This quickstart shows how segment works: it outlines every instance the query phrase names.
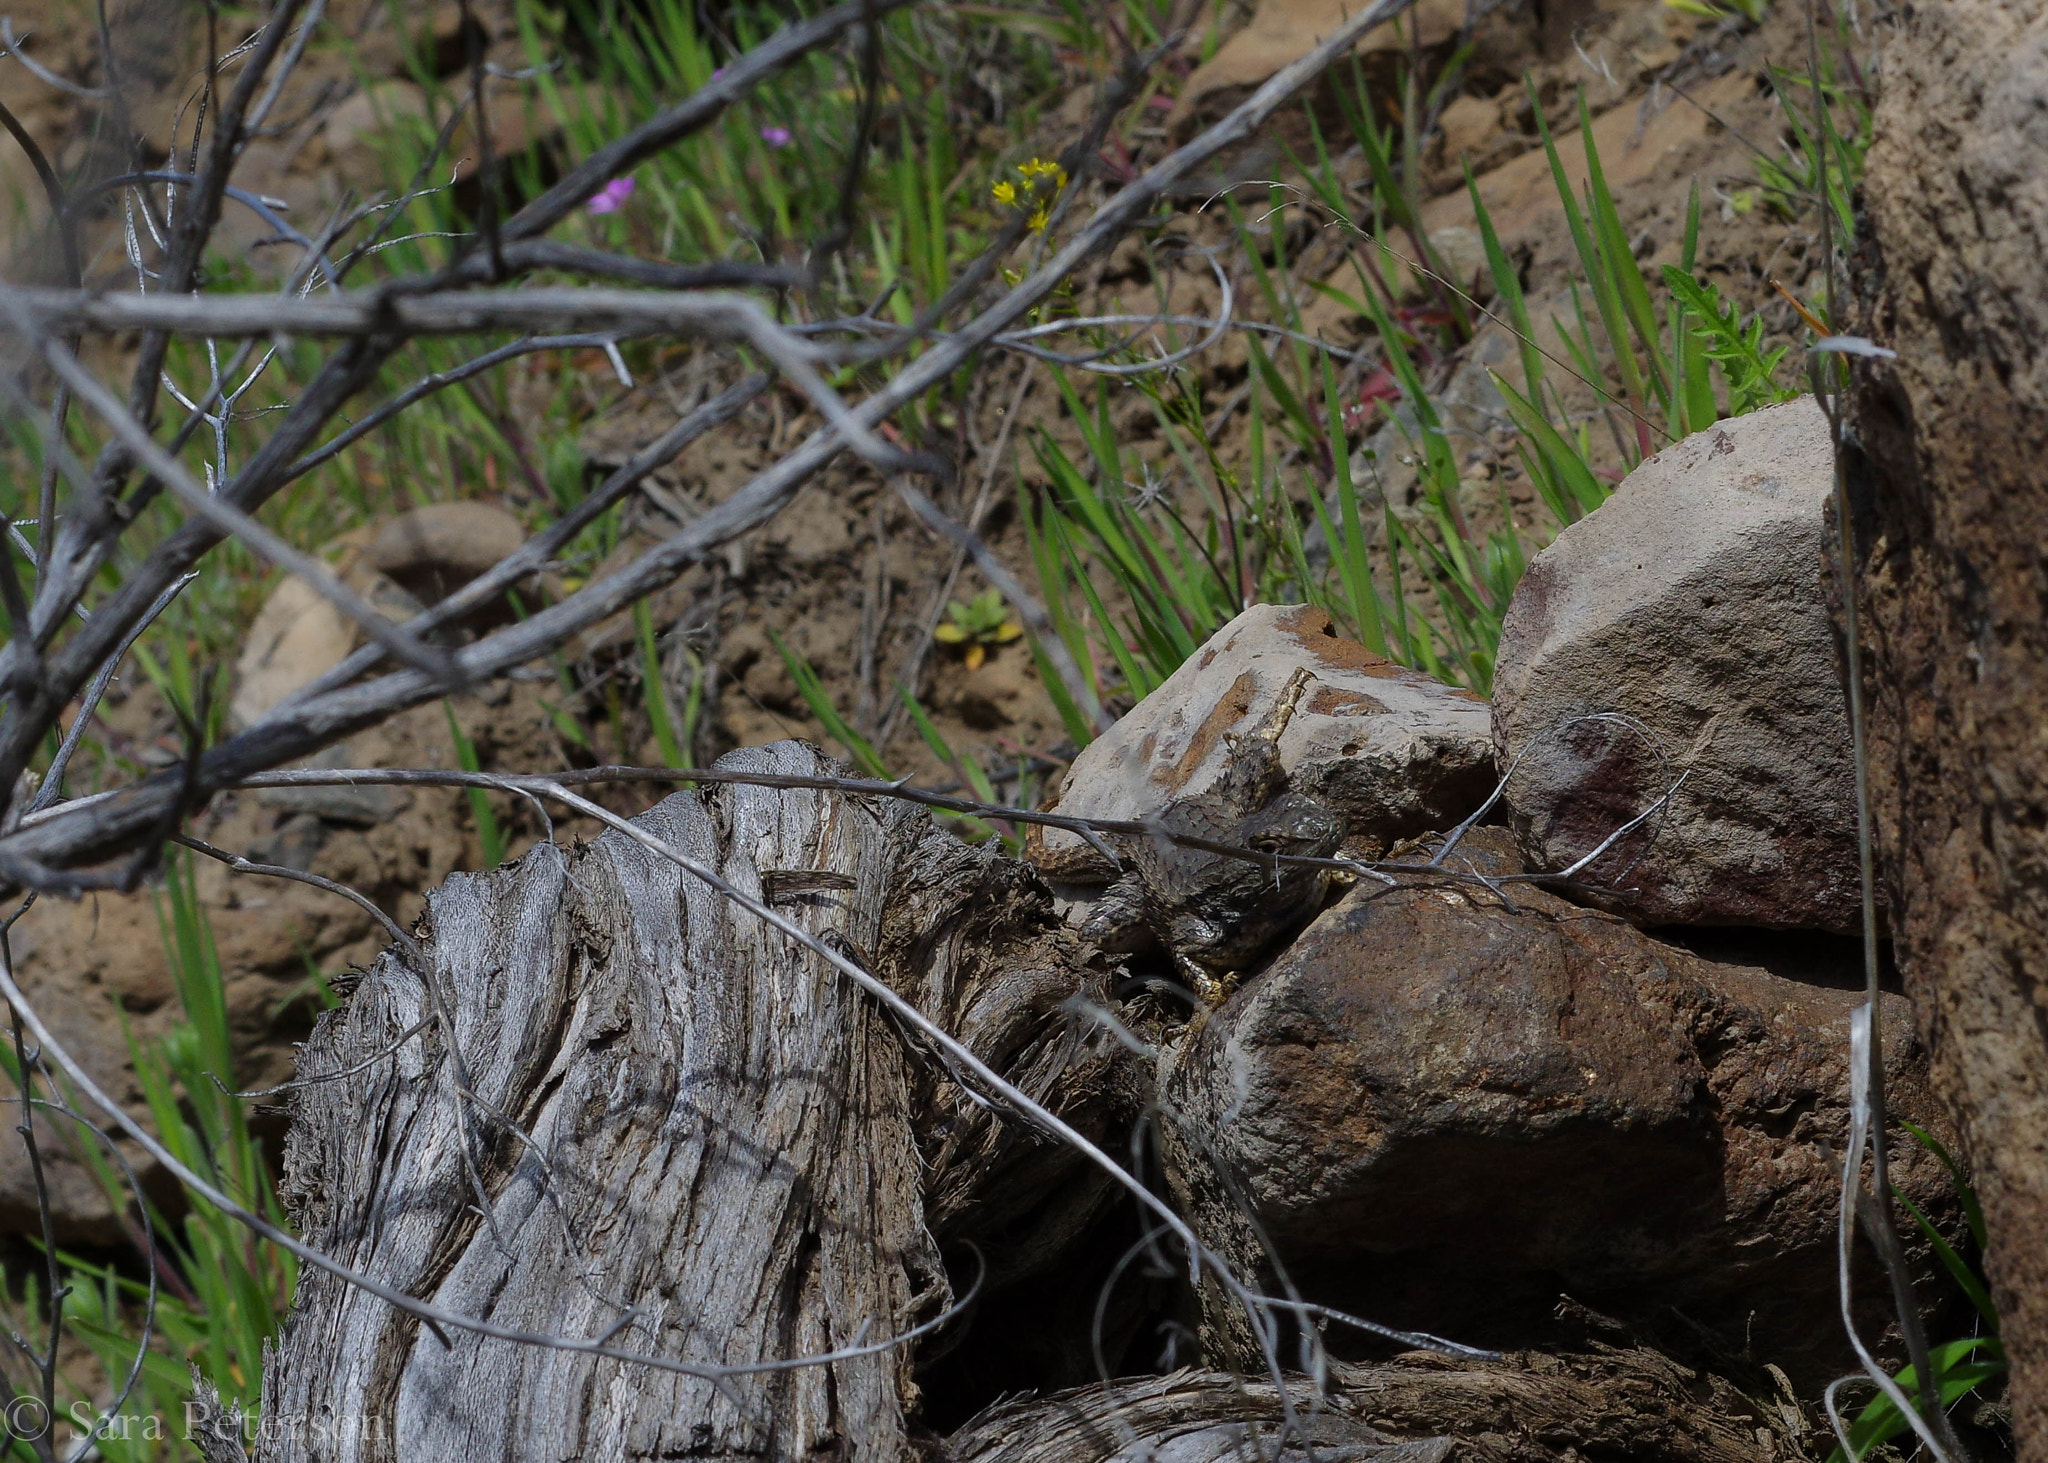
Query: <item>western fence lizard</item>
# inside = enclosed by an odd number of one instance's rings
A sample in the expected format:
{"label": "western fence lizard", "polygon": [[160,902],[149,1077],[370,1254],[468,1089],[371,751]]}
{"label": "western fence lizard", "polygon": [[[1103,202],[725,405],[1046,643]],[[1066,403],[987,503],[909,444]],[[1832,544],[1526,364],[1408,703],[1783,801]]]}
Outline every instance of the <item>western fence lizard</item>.
{"label": "western fence lizard", "polygon": [[[1135,949],[1147,930],[1168,950],[1201,999],[1211,1007],[1222,1004],[1242,972],[1288,928],[1319,904],[1330,883],[1329,869],[1235,858],[1153,837],[1119,839],[1127,872],[1103,894],[1083,931],[1107,950]],[[1347,830],[1339,815],[1304,794],[1287,791],[1277,743],[1313,676],[1304,668],[1292,675],[1272,713],[1257,731],[1229,738],[1230,752],[1223,773],[1209,790],[1171,805],[1156,821],[1167,831],[1270,854],[1327,857],[1335,853]]]}

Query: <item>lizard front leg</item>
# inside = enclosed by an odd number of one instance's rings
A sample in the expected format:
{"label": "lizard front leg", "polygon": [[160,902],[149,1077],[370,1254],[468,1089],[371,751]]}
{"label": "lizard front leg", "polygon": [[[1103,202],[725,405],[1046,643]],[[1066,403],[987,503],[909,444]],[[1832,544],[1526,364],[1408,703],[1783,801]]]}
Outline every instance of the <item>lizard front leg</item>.
{"label": "lizard front leg", "polygon": [[1219,975],[1176,951],[1176,962],[1187,981],[1207,1012],[1219,1008],[1237,988],[1240,976],[1234,971]]}

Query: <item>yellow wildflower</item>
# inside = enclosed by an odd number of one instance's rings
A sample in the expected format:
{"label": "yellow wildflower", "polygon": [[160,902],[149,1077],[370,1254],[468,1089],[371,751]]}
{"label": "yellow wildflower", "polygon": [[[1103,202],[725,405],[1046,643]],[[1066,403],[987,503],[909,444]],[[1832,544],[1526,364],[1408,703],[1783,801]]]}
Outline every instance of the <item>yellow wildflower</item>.
{"label": "yellow wildflower", "polygon": [[1033,232],[1042,233],[1049,225],[1051,207],[1066,186],[1069,176],[1058,162],[1035,157],[1015,165],[1016,180],[1005,178],[993,183],[991,191],[997,205],[1014,208],[1026,216],[1025,222]]}

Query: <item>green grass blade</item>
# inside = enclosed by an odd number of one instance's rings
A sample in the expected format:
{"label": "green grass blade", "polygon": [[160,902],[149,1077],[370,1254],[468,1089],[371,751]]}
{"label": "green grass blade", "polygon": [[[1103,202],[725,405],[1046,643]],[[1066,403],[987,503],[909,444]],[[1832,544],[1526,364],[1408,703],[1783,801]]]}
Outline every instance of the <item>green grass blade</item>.
{"label": "green grass blade", "polygon": [[[1576,512],[1559,515],[1562,521],[1569,522],[1605,501],[1609,490],[1593,474],[1583,454],[1565,440],[1547,418],[1503,378],[1495,374],[1493,378],[1505,402],[1512,420],[1541,459],[1547,472],[1569,492],[1576,507]],[[1552,504],[1554,510],[1562,504]]]}
{"label": "green grass blade", "polygon": [[677,732],[669,701],[651,614],[646,599],[635,602],[633,614],[640,649],[642,677],[649,717],[659,750],[667,766],[679,769],[688,765]]}
{"label": "green grass blade", "polygon": [[1908,1120],[1898,1119],[1898,1124],[1942,1163],[1957,1186],[1958,1194],[1973,1241],[1980,1252],[1987,1246],[1987,1232],[1980,1202],[1961,1166],[1947,1147],[1923,1127]]}
{"label": "green grass blade", "polygon": [[[1583,275],[1591,289],[1627,398],[1638,409],[1647,399],[1639,366],[1629,343],[1630,332],[1615,282],[1593,238],[1561,162],[1542,104],[1532,82],[1529,89],[1535,120]],[[1586,370],[1589,379],[1598,381],[1598,370]]]}
{"label": "green grass blade", "polygon": [[876,750],[868,740],[850,726],[840,714],[808,660],[791,649],[772,629],[769,636],[808,707],[830,736],[844,746],[855,765],[872,778],[886,779],[891,775]]}
{"label": "green grass blade", "polygon": [[[1617,299],[1644,352],[1643,366],[1651,393],[1668,412],[1674,404],[1668,364],[1661,357],[1661,334],[1648,286],[1632,250],[1605,179],[1583,91],[1578,95],[1581,137],[1588,170],[1588,194],[1591,218]],[[1632,350],[1625,338],[1613,342],[1617,353]]]}
{"label": "green grass blade", "polygon": [[[478,831],[484,867],[488,870],[500,866],[504,860],[506,845],[488,795],[484,788],[470,787],[466,793]],[[451,703],[444,699],[443,705],[460,768],[467,772],[476,773],[482,771],[474,745],[463,731],[456,717]]]}
{"label": "green grass blade", "polygon": [[1465,181],[1481,236],[1490,274],[1494,281],[1497,296],[1506,306],[1509,324],[1515,333],[1529,399],[1540,404],[1544,373],[1543,358],[1535,342],[1533,328],[1517,271],[1502,247],[1490,214],[1479,193],[1469,160],[1463,161]]}
{"label": "green grass blade", "polygon": [[[927,746],[982,803],[1000,802],[985,772],[976,762],[957,753],[939,731],[918,699],[906,688],[900,688],[902,702]],[[939,813],[940,817],[949,819],[976,840],[998,835],[1006,851],[1020,856],[1023,851],[1022,839],[1006,824],[1006,830],[1000,833],[983,820],[970,816]]]}
{"label": "green grass blade", "polygon": [[[1351,470],[1350,452],[1343,428],[1335,375],[1326,358],[1323,365],[1324,390],[1330,447],[1335,466],[1335,477],[1342,537],[1330,537],[1349,602],[1353,623],[1364,644],[1378,655],[1389,653],[1377,590],[1373,582],[1368,550],[1359,514],[1357,493]],[[1311,495],[1319,515],[1324,513],[1320,495]],[[1325,517],[1325,535],[1329,537],[1329,526]]]}
{"label": "green grass blade", "polygon": [[1992,1334],[1997,1334],[1999,1327],[1999,1315],[1985,1285],[1909,1197],[1893,1185],[1893,1194],[1928,1239],[1938,1259],[1986,1322]]}

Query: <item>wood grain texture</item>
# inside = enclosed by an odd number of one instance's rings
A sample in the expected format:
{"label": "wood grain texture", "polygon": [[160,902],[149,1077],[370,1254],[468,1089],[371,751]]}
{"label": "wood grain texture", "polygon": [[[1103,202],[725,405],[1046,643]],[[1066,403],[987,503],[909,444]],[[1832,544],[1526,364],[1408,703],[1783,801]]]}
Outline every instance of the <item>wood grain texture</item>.
{"label": "wood grain texture", "polygon": [[[1722,1383],[1646,1350],[1614,1350],[1595,1355],[1513,1357],[1500,1362],[1468,1362],[1415,1352],[1375,1365],[1332,1364],[1324,1389],[1297,1375],[1289,1378],[1290,1401],[1318,1459],[1381,1463],[1560,1463],[1587,1457],[1629,1458],[1640,1463],[1755,1463],[1798,1454],[1781,1423]],[[946,1440],[954,1463],[1211,1463],[1260,1457],[1278,1463],[1307,1463],[1298,1435],[1276,1456],[1282,1418],[1278,1389],[1269,1381],[1191,1369],[997,1403]]]}
{"label": "wood grain texture", "polygon": [[[1105,975],[1090,966],[1095,957],[1055,914],[1046,888],[1026,865],[946,835],[920,838],[902,852],[884,918],[877,966],[906,998],[963,1041],[976,1056],[1096,1142],[1120,1152],[1135,1116],[1149,1097],[1150,1071],[1092,1015],[1114,1007]],[[925,1162],[926,1222],[943,1245],[974,1244],[986,1269],[985,1291],[1043,1273],[1066,1257],[1089,1221],[1111,1197],[1111,1181],[1081,1154],[1001,1110],[970,1098],[941,1059],[918,1042],[920,1056],[913,1078],[913,1109]]]}
{"label": "wood grain texture", "polygon": [[[301,1090],[287,1154],[286,1194],[307,1239],[353,1267],[441,1307],[531,1331],[597,1337],[635,1310],[612,1344],[698,1364],[730,1365],[828,1352],[895,1334],[948,1305],[952,1292],[925,1224],[904,1046],[866,997],[823,961],[623,835],[610,833],[579,849],[543,845],[493,874],[456,876],[430,897],[422,942],[455,1014],[455,1035],[479,1100],[466,1119],[492,1222],[480,1220],[462,1163],[455,1072],[444,1036],[432,1029],[359,1074]],[[309,1269],[266,1375],[263,1457],[279,1460],[491,1459],[901,1457],[914,1396],[909,1347],[799,1370],[710,1382],[583,1355],[451,1332],[452,1347],[382,1302]],[[777,908],[820,937],[863,953],[877,949],[898,866],[944,835],[922,816],[830,794],[730,787],[673,795],[637,821],[750,892],[766,870],[820,870],[848,876],[853,887],[777,895]],[[383,1051],[429,1009],[430,991],[395,949],[382,956],[346,1005],[323,1020],[301,1057],[301,1076],[340,1072]],[[733,754],[724,765],[798,774],[828,770],[813,749],[786,743]],[[988,861],[973,855],[946,867],[972,885]],[[532,1137],[530,1146],[489,1115],[503,1113]]]}

